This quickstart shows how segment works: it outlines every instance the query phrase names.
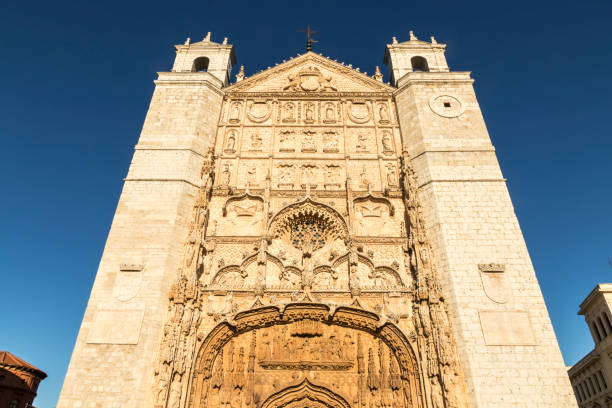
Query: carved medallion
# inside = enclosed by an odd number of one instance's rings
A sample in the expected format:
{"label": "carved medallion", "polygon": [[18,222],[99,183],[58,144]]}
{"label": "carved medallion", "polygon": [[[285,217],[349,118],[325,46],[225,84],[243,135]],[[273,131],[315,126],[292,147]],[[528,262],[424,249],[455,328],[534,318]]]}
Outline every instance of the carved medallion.
{"label": "carved medallion", "polygon": [[248,118],[253,122],[260,123],[266,121],[270,117],[272,110],[268,102],[248,102],[247,114]]}
{"label": "carved medallion", "polygon": [[448,95],[441,95],[430,98],[429,105],[433,112],[440,116],[448,118],[452,118],[457,117],[464,113],[465,109],[464,104],[456,97]]}
{"label": "carved medallion", "polygon": [[348,102],[348,115],[349,119],[355,123],[361,124],[365,123],[369,121],[371,117],[371,108],[369,104],[364,102]]}

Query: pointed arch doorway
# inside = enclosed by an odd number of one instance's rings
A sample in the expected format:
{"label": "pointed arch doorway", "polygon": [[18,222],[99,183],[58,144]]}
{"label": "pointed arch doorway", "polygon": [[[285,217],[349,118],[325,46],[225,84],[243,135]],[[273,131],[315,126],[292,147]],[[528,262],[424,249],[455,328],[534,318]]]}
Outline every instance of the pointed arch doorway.
{"label": "pointed arch doorway", "polygon": [[266,398],[260,408],[351,408],[349,403],[341,396],[322,386],[316,385],[312,383],[306,378],[298,385],[288,387],[280,391],[273,394]]}

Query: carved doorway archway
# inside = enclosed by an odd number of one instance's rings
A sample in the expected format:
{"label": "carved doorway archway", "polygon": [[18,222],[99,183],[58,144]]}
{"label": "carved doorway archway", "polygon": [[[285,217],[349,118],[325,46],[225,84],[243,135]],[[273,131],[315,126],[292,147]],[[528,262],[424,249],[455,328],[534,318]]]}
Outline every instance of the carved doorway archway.
{"label": "carved doorway archway", "polygon": [[238,313],[232,319],[215,327],[199,346],[189,385],[188,408],[353,408],[372,407],[399,408],[423,408],[420,372],[413,347],[397,326],[381,319],[377,314],[358,307],[295,302],[278,306],[265,306]]}
{"label": "carved doorway archway", "polygon": [[307,379],[304,379],[301,384],[295,386],[291,386],[273,394],[266,399],[261,406],[261,408],[351,408],[350,404],[341,396],[324,387],[313,384]]}

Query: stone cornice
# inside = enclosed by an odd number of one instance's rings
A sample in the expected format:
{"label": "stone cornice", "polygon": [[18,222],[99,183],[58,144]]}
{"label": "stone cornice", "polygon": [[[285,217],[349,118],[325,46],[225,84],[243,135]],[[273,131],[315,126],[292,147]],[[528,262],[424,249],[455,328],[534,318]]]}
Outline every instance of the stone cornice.
{"label": "stone cornice", "polygon": [[224,83],[208,72],[157,72],[159,78],[153,82],[159,86],[169,85],[172,86],[205,86],[207,87],[221,96],[225,96],[225,92],[221,89]]}
{"label": "stone cornice", "polygon": [[598,284],[589,294],[585,299],[580,305],[578,315],[583,315],[587,312],[585,311],[598,296],[603,293],[612,293],[612,284]]}
{"label": "stone cornice", "polygon": [[469,71],[464,72],[409,72],[397,81],[397,90],[393,91],[395,96],[414,84],[432,84],[436,85],[445,84],[471,84],[475,81],[470,76],[471,72]]}
{"label": "stone cornice", "polygon": [[307,100],[327,100],[344,98],[349,99],[362,98],[366,98],[370,99],[375,98],[387,99],[394,95],[392,91],[353,92],[319,92],[315,94],[304,92],[288,92],[276,91],[254,92],[227,91],[227,97],[235,99],[238,98],[272,98],[294,100],[298,99]]}
{"label": "stone cornice", "polygon": [[594,349],[570,368],[568,370],[568,375],[571,377],[580,374],[581,371],[585,369],[592,364],[600,360],[600,354],[595,350]]}

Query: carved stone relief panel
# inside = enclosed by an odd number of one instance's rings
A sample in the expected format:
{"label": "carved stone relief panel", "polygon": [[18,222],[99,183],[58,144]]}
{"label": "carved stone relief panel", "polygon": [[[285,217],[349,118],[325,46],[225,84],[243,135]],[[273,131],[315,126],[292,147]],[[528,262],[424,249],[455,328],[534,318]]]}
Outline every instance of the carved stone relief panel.
{"label": "carved stone relief panel", "polygon": [[320,184],[320,168],[317,164],[310,162],[301,162],[298,169],[299,173],[299,183],[301,188],[304,189],[308,186],[312,189],[316,189]]}
{"label": "carved stone relief panel", "polygon": [[340,138],[341,132],[338,130],[332,129],[322,131],[323,152],[328,153],[336,153],[340,151]]}
{"label": "carved stone relief panel", "polygon": [[268,408],[319,408],[382,407],[415,407],[417,396],[411,394],[408,380],[402,378],[400,363],[394,351],[381,339],[371,334],[350,328],[327,324],[317,321],[306,319],[287,324],[261,328],[233,337],[214,357],[211,372],[194,396],[191,406],[200,408],[225,406],[235,408],[259,407]]}
{"label": "carved stone relief panel", "polygon": [[381,190],[380,174],[380,170],[378,161],[370,160],[354,160],[350,162],[349,172],[351,179],[353,189],[358,190],[367,190],[369,185],[372,190],[379,191]]}
{"label": "carved stone relief panel", "polygon": [[383,202],[371,200],[366,200],[354,204],[355,224],[355,234],[361,236],[400,236],[400,229],[397,221],[392,218],[390,214],[390,207]]}
{"label": "carved stone relief panel", "polygon": [[347,136],[349,139],[351,148],[350,152],[353,153],[363,154],[364,153],[376,153],[376,140],[375,133],[373,128],[363,127],[354,127],[347,130]]}
{"label": "carved stone relief panel", "polygon": [[249,159],[241,159],[238,175],[238,179],[237,186],[244,188],[248,186],[251,188],[263,188],[265,179],[267,172],[267,160]]}
{"label": "carved stone relief panel", "polygon": [[273,173],[277,182],[276,185],[278,189],[287,189],[291,190],[295,186],[296,180],[296,169],[298,166],[292,162],[280,162],[275,165],[274,173]]}
{"label": "carved stone relief panel", "polygon": [[334,164],[330,163],[323,166],[324,178],[324,186],[325,190],[337,190],[341,188],[343,179],[341,174],[342,168],[340,164]]}
{"label": "carved stone relief panel", "polygon": [[296,133],[297,134],[296,130],[290,129],[281,129],[278,134],[278,148],[279,152],[295,152],[296,137]]}
{"label": "carved stone relief panel", "polygon": [[269,152],[271,145],[271,129],[264,127],[247,127],[244,128],[242,145],[241,150],[243,154],[255,154]]}
{"label": "carved stone relief panel", "polygon": [[218,219],[217,230],[217,234],[229,236],[251,236],[260,235],[262,232],[263,212],[263,204],[262,200],[253,199],[245,196],[245,198],[233,200],[226,205],[224,209],[225,214],[222,218]]}
{"label": "carved stone relief panel", "polygon": [[315,130],[305,129],[300,132],[301,146],[301,152],[306,153],[316,153],[318,150],[318,144],[319,136]]}

